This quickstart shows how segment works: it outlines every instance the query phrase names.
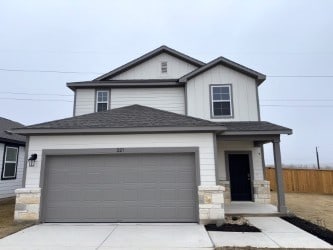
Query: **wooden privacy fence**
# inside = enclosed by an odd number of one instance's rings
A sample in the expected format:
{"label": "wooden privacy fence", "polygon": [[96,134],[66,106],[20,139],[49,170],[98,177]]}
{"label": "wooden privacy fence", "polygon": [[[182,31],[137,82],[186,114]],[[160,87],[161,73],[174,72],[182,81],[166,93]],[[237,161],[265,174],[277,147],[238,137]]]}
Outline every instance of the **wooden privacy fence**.
{"label": "wooden privacy fence", "polygon": [[[326,170],[304,169],[292,169],[288,168],[283,170],[284,184],[285,192],[313,193],[333,194],[333,170]],[[265,171],[266,176],[266,180],[270,181],[271,190],[276,191],[277,189],[276,187],[275,170],[274,168],[266,168]]]}

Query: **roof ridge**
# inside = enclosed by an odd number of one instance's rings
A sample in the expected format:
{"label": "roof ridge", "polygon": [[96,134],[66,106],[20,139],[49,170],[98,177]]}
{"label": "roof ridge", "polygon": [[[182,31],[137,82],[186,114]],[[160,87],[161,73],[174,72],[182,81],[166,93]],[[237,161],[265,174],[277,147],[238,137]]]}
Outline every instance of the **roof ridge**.
{"label": "roof ridge", "polygon": [[166,52],[180,59],[191,63],[199,67],[205,65],[205,63],[201,61],[169,47],[165,45],[163,45],[151,51],[146,53],[141,56],[134,59],[125,64],[114,69],[92,80],[95,81],[101,81],[112,76],[118,75],[119,74],[153,57],[164,52]]}

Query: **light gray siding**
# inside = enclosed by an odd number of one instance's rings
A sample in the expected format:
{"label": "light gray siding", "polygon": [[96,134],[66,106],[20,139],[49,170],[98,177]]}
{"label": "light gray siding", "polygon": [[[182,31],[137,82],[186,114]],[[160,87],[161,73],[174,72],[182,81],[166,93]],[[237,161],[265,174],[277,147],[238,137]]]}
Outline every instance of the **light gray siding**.
{"label": "light gray siding", "polygon": [[125,89],[111,89],[111,109],[135,104],[139,104],[141,105],[159,109],[169,111],[180,114],[185,114],[184,92],[184,88],[130,88],[132,89],[127,88]]}
{"label": "light gray siding", "polygon": [[[185,114],[184,88],[178,87],[180,88],[115,88],[111,89],[111,94],[110,99],[111,105],[111,109],[118,108],[135,104],[139,104],[145,106],[151,107],[176,113],[181,114]],[[75,115],[76,116],[95,112],[95,89],[77,89],[76,92]]]}
{"label": "light gray siding", "polygon": [[[25,153],[25,147],[21,146],[19,147],[17,171],[16,178],[17,179],[7,180],[1,180],[1,177],[0,180],[0,199],[3,198],[11,197],[15,196],[15,192],[14,194],[15,189],[23,187],[22,186],[22,181],[24,165]],[[2,172],[3,164],[3,160],[5,145],[2,143],[0,143],[0,165],[1,169],[0,173]]]}
{"label": "light gray siding", "polygon": [[95,104],[95,89],[76,89],[76,98],[74,106],[75,104],[75,109],[74,113],[76,116],[85,114],[92,113],[94,112]]}
{"label": "light gray siding", "polygon": [[168,134],[140,134],[118,135],[98,135],[48,136],[31,136],[29,142],[29,154],[36,153],[39,157],[36,162],[34,167],[27,168],[26,179],[26,187],[31,188],[39,187],[40,183],[41,159],[43,149],[70,149],[113,148],[132,148],[185,147],[199,147],[199,153],[200,179],[202,185],[212,186],[216,185],[215,170],[215,164],[213,138],[213,134],[209,133],[197,133],[193,134],[181,133],[172,133]]}
{"label": "light gray siding", "polygon": [[[116,76],[111,79],[113,80],[136,79],[174,79],[179,78],[192,71],[197,68],[191,64],[183,61],[175,57],[165,53],[163,53],[145,62],[140,64],[135,67]],[[167,73],[161,73],[161,62],[167,62],[167,66],[168,68]]]}
{"label": "light gray siding", "polygon": [[[187,107],[188,115],[214,121],[258,121],[259,117],[257,105],[257,99],[256,90],[257,86],[254,79],[224,66],[219,65],[193,78],[187,84]],[[233,109],[234,113],[232,118],[216,119],[217,118],[212,119],[211,116],[210,89],[210,85],[217,85],[220,84],[232,84]]]}

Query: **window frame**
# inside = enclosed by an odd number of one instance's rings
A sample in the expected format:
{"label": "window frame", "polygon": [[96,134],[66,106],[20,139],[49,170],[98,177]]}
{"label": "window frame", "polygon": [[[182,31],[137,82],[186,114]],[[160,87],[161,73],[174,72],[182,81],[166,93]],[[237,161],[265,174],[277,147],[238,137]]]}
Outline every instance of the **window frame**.
{"label": "window frame", "polygon": [[[106,103],[107,105],[107,109],[103,111],[105,111],[110,109],[110,97],[111,95],[110,90],[106,89],[97,89],[95,95],[95,112],[102,112],[102,111],[98,111],[98,104],[102,103]],[[107,94],[107,101],[105,102],[99,102],[98,99],[98,93],[100,92],[106,92]]]}
{"label": "window frame", "polygon": [[[218,119],[233,118],[234,116],[233,99],[233,95],[232,84],[230,83],[226,84],[212,84],[209,86],[210,90],[210,102],[211,118],[214,119]],[[222,100],[214,101],[213,94],[213,88],[215,87],[228,87],[229,89],[229,100],[225,101],[226,100]],[[230,104],[230,115],[215,115],[214,112],[214,102],[226,102]]]}
{"label": "window frame", "polygon": [[[12,180],[17,179],[17,172],[18,162],[19,150],[19,146],[15,145],[5,144],[4,147],[3,156],[2,169],[1,176],[1,180]],[[15,169],[14,176],[6,177],[4,176],[5,172],[6,163],[15,163]],[[12,148],[17,150],[16,157],[16,161],[6,161],[7,151],[8,148]]]}

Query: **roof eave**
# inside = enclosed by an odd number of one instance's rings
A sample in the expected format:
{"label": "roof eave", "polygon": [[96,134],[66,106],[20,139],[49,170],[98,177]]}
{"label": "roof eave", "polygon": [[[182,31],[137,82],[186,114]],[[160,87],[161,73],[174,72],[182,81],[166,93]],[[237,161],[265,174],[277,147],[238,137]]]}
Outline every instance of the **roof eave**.
{"label": "roof eave", "polygon": [[26,135],[30,135],[61,134],[115,134],[138,133],[156,133],[189,132],[212,132],[219,133],[226,130],[226,127],[222,126],[203,126],[201,127],[145,127],[123,128],[85,128],[65,129],[57,128],[53,129],[29,128],[24,128],[15,130],[16,134]]}
{"label": "roof eave", "polygon": [[99,82],[94,81],[86,82],[69,82],[67,83],[67,87],[74,91],[78,88],[89,88],[96,87],[101,88],[105,87],[120,88],[135,88],[152,87],[156,88],[167,87],[183,87],[185,83],[180,83],[175,79],[171,79],[168,81],[149,81],[145,82],[140,80],[136,81],[135,80],[131,81],[123,82],[125,81]]}
{"label": "roof eave", "polygon": [[237,71],[255,79],[257,84],[259,85],[266,80],[266,75],[263,74],[246,67],[223,57],[218,57],[210,62],[195,70],[180,78],[179,82],[185,83],[191,79],[199,75],[216,66],[217,65],[221,64]]}
{"label": "roof eave", "polygon": [[12,139],[4,138],[0,138],[0,143],[16,144],[19,145],[25,146],[26,142],[24,141]]}
{"label": "roof eave", "polygon": [[290,135],[294,132],[291,130],[266,130],[264,131],[225,131],[220,134],[223,135],[279,135],[283,134]]}

